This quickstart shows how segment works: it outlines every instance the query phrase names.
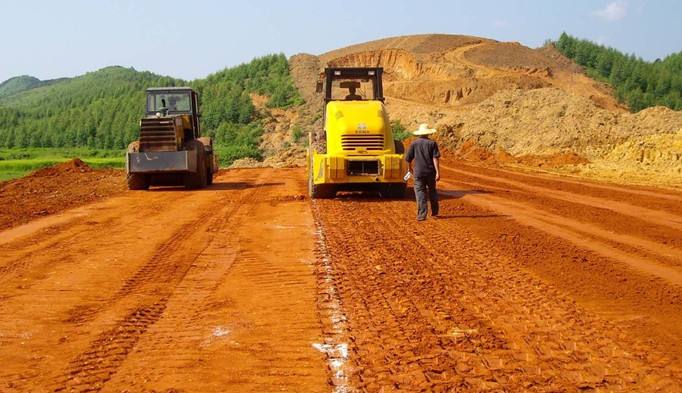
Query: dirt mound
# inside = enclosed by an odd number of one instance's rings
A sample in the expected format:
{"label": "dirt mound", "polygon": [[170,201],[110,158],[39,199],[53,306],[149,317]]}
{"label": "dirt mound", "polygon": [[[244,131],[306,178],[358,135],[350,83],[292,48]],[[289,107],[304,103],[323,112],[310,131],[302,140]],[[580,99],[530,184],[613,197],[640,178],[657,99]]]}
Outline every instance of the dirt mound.
{"label": "dirt mound", "polygon": [[125,191],[124,174],[121,170],[103,169],[93,169],[81,160],[76,159],[38,170],[25,177],[0,183],[0,212],[0,229],[4,229],[25,223],[37,217],[56,213]]}
{"label": "dirt mound", "polygon": [[477,37],[454,35],[432,35],[423,35],[394,37],[351,46],[322,54],[320,58],[321,65],[344,66],[382,66],[385,70],[385,96],[449,107],[458,107],[481,102],[501,90],[518,88],[525,90],[547,87],[558,87],[594,101],[599,106],[614,109],[620,108],[608,88],[584,75],[581,68],[552,48],[531,49],[515,42],[501,42]]}
{"label": "dirt mound", "polygon": [[526,47],[517,42],[498,42],[476,47],[464,53],[465,59],[483,65],[492,67],[518,69],[535,70],[541,70],[544,72],[550,73],[563,70],[563,65],[557,62],[554,58],[546,56],[543,52]]}
{"label": "dirt mound", "polygon": [[483,42],[495,42],[497,41],[477,37],[462,35],[434,34],[425,34],[421,35],[414,35],[391,37],[353,45],[324,53],[320,57],[321,62],[327,62],[333,59],[345,56],[352,53],[368,51],[373,51],[389,49],[397,49],[406,51],[414,54],[420,57],[427,57],[431,54],[464,46],[482,43]]}
{"label": "dirt mound", "polygon": [[[597,107],[624,112],[613,97],[608,87],[587,77],[578,66],[550,46],[537,49],[531,49],[517,43],[505,43],[472,36],[430,34],[424,35],[393,37],[355,45],[325,53],[319,57],[305,54],[293,56],[290,60],[291,73],[297,86],[308,103],[306,110],[309,116],[302,116],[301,123],[306,124],[306,131],[318,129],[323,125],[313,122],[320,117],[322,102],[320,95],[313,92],[321,70],[326,66],[382,66],[385,71],[384,91],[392,118],[401,120],[405,125],[412,126],[424,121],[435,122],[459,109],[466,110],[483,102],[501,91],[510,90],[530,91],[543,88],[554,87],[590,101]],[[555,154],[552,151],[539,154]]]}
{"label": "dirt mound", "polygon": [[48,167],[42,168],[30,174],[29,176],[34,177],[60,176],[66,173],[79,173],[92,172],[92,168],[84,162],[78,158],[74,158],[74,159]]}
{"label": "dirt mound", "polygon": [[[610,86],[587,77],[582,68],[564,56],[552,44],[534,50],[514,42],[502,42],[470,36],[429,34],[424,35],[393,37],[350,46],[325,53],[319,56],[299,55],[291,59],[292,74],[296,84],[309,102],[307,118],[317,120],[321,117],[322,99],[313,93],[320,70],[326,66],[381,66],[385,69],[384,90],[387,107],[392,119],[399,120],[410,129],[425,121],[437,125],[440,132],[437,137],[443,145],[463,158],[548,168],[568,166],[573,173],[576,167],[587,168],[593,163],[603,161],[616,162],[622,159],[612,150],[634,138],[672,134],[682,127],[682,113],[663,108],[652,108],[633,114],[616,101]],[[322,126],[319,122],[299,120],[320,139]],[[666,167],[649,164],[636,166],[670,173]],[[673,173],[680,163],[672,161]]]}
{"label": "dirt mound", "polygon": [[466,161],[514,164],[525,166],[543,168],[555,168],[567,165],[589,164],[589,160],[573,152],[569,152],[541,155],[528,154],[526,155],[514,156],[503,149],[498,147],[493,151],[480,147],[474,140],[466,140],[460,147],[450,154],[449,151],[447,154]]}
{"label": "dirt mound", "polygon": [[583,71],[582,67],[565,56],[552,44],[549,44],[535,50],[556,63],[562,68],[570,72],[577,73],[582,73]]}
{"label": "dirt mound", "polygon": [[[672,167],[676,163],[682,160],[682,128],[677,133],[671,134],[662,134],[631,138],[626,142],[615,147],[606,157],[611,160],[651,166]],[[679,173],[679,166],[675,172]]]}
{"label": "dirt mound", "polygon": [[318,57],[310,54],[298,54],[291,57],[289,61],[290,72],[296,86],[304,99],[307,103],[316,99],[322,100],[322,96],[316,92],[316,82],[321,70],[320,67],[320,61]]}
{"label": "dirt mound", "polygon": [[[618,145],[601,159],[595,161],[587,165],[580,165],[575,170],[583,176],[604,178],[632,183],[651,184],[657,184],[678,187],[682,187],[682,128],[677,133],[640,136],[635,136]],[[648,117],[650,112],[643,115]],[[569,171],[571,167],[563,169]]]}
{"label": "dirt mound", "polygon": [[515,156],[530,155],[543,155],[572,152],[591,160],[601,158],[616,146],[634,136],[641,136],[673,133],[682,127],[682,113],[660,107],[647,109],[636,114],[609,111],[596,106],[589,100],[555,88],[529,90],[503,90],[469,110],[453,112],[440,120],[438,126],[442,131],[438,137],[446,143],[458,146],[469,140],[490,152],[501,149]]}

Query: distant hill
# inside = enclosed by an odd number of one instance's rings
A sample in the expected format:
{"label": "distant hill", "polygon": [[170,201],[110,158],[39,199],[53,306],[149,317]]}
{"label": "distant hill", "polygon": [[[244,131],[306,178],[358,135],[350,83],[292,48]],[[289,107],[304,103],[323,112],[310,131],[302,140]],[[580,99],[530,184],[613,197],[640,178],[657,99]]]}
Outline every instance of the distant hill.
{"label": "distant hill", "polygon": [[[461,35],[425,34],[387,38],[338,49],[319,55],[298,55],[288,59],[282,54],[265,56],[235,67],[224,69],[202,79],[190,81],[114,66],[69,79],[42,82],[30,77],[13,78],[0,86],[0,147],[62,147],[123,148],[136,137],[139,121],[144,109],[144,91],[147,87],[189,85],[199,91],[202,103],[202,126],[205,133],[214,136],[225,164],[242,157],[260,159],[273,157],[273,150],[298,159],[305,158],[303,135],[310,131],[321,135],[323,99],[315,91],[315,84],[324,66],[381,66],[385,68],[384,93],[391,118],[409,129],[427,121],[441,130],[436,137],[453,150],[473,144],[489,151],[502,151],[516,156],[553,154],[573,152],[590,160],[600,159],[619,145],[658,135],[672,135],[682,128],[682,113],[663,108],[653,108],[634,115],[619,99],[620,93],[609,84],[610,80],[581,65],[582,58],[566,56],[554,44],[532,49],[518,43]],[[675,67],[670,89],[679,91],[679,56],[660,62]],[[656,84],[647,84],[645,94],[666,91],[665,79],[656,78]],[[645,81],[636,76],[630,84],[641,86]],[[313,141],[316,147],[322,137]]]}
{"label": "distant hill", "polygon": [[[460,35],[424,34],[387,38],[349,46],[318,55],[300,54],[290,59],[294,82],[309,103],[313,103],[302,127],[306,131],[316,132],[314,147],[324,150],[321,117],[322,100],[313,88],[322,68],[329,66],[380,66],[384,68],[384,92],[387,108],[392,121],[399,121],[408,129],[414,129],[421,123],[428,123],[440,130],[434,137],[451,151],[466,157],[514,161],[516,157],[530,156],[562,158],[553,162],[597,161],[614,155],[612,151],[621,151],[625,145],[640,149],[641,157],[658,157],[655,164],[641,162],[662,173],[673,170],[682,170],[679,148],[671,152],[655,148],[648,152],[645,142],[658,138],[667,141],[682,134],[682,112],[662,107],[649,108],[633,114],[629,109],[642,109],[637,105],[625,107],[606,78],[597,78],[577,62],[566,56],[552,44],[537,48],[530,48],[516,42],[501,42],[484,38]],[[618,76],[663,97],[679,98],[679,57],[672,56],[652,66],[661,69],[655,84],[648,83],[635,65],[626,76],[620,69]],[[583,57],[588,51],[578,51]]]}
{"label": "distant hill", "polygon": [[189,82],[175,78],[118,66],[112,66],[69,79],[43,82],[31,77],[12,78],[2,84],[4,94],[0,96],[0,147],[48,147],[85,146],[97,148],[123,148],[136,138],[139,120],[144,112],[144,92],[146,88],[156,86],[179,86],[188,85],[198,90],[202,101],[203,128],[205,133],[217,137],[217,142],[227,148],[226,155],[231,159],[246,156],[259,158],[257,146],[261,130],[249,93],[257,93],[270,97],[269,106],[284,107],[301,102],[299,96],[289,77],[287,58],[280,54],[255,59],[249,63],[217,72],[205,78]]}
{"label": "distant hill", "polygon": [[428,34],[392,37],[353,45],[330,51],[319,56],[321,64],[345,66],[360,65],[382,65],[386,70],[387,82],[385,86],[387,95],[454,107],[480,102],[500,90],[518,88],[524,90],[542,87],[554,87],[589,99],[602,108],[611,109],[628,106],[634,112],[653,106],[660,105],[676,110],[682,109],[682,51],[653,62],[647,62],[635,56],[622,53],[617,50],[573,37],[564,33],[557,40],[541,48],[532,49],[515,42],[500,42],[485,38],[462,35]]}
{"label": "distant hill", "polygon": [[144,98],[144,89],[149,86],[168,86],[185,84],[181,80],[157,75],[149,72],[139,72],[134,69],[112,66],[77,77],[18,91],[13,94],[0,97],[0,144],[9,147],[41,147],[84,146],[108,148],[123,147],[134,137],[134,129],[143,110]]}
{"label": "distant hill", "polygon": [[62,78],[47,80],[43,81],[32,76],[24,75],[22,76],[14,77],[0,83],[0,98],[11,96],[29,90],[39,87],[58,83],[71,79],[69,78]]}
{"label": "distant hill", "polygon": [[41,81],[37,78],[26,75],[14,77],[0,83],[0,98],[21,92],[35,87],[40,85]]}

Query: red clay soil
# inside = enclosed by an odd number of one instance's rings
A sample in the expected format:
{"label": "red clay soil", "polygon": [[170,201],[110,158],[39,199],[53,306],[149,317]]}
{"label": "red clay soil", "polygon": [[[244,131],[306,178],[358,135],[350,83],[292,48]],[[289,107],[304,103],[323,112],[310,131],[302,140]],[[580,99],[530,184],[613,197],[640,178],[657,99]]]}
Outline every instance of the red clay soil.
{"label": "red clay soil", "polygon": [[11,316],[0,320],[0,392],[48,391],[157,392],[291,391],[308,392],[470,391],[520,392],[595,391],[682,392],[682,193],[652,188],[618,186],[482,167],[448,159],[442,164],[441,218],[416,223],[414,199],[386,200],[350,193],[331,200],[307,200],[305,170],[268,168],[222,172],[214,185],[203,190],[165,189],[130,192],[0,232],[0,315]]}
{"label": "red clay soil", "polygon": [[22,224],[39,217],[54,214],[78,206],[117,194],[125,190],[124,176],[122,171],[109,169],[93,169],[78,158],[73,160],[38,170],[24,177],[0,183],[0,229],[5,229]]}
{"label": "red clay soil", "polygon": [[301,198],[307,186],[300,170],[257,169],[220,172],[212,186],[191,192],[180,188],[156,188],[149,191],[132,191],[62,213],[59,224],[41,227],[40,222],[53,221],[52,216],[0,233],[0,316],[0,357],[0,392],[327,392],[329,375],[322,344],[315,284],[313,220],[308,199]]}
{"label": "red clay soil", "polygon": [[679,241],[679,194],[560,180],[551,177],[503,172],[446,161],[443,169],[441,218],[416,223],[414,201],[382,201],[349,195],[330,201],[314,201],[314,210],[326,242],[325,253],[343,311],[349,353],[345,384],[363,391],[580,391],[681,391],[682,381],[682,246]]}
{"label": "red clay soil", "polygon": [[493,164],[497,163],[502,164],[519,164],[527,167],[548,168],[554,168],[567,165],[573,165],[589,163],[587,159],[574,152],[569,152],[541,155],[530,155],[514,156],[500,148],[493,151],[488,150],[477,145],[472,140],[466,140],[450,155],[466,161],[474,163],[479,163],[484,162]]}

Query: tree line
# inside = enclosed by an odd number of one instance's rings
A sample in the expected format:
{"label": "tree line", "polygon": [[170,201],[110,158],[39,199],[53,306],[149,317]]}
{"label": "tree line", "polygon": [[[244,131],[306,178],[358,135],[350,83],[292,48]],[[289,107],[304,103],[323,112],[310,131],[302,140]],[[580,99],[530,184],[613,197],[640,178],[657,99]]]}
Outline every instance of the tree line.
{"label": "tree line", "polygon": [[616,97],[623,103],[627,104],[631,110],[636,111],[652,106],[661,105],[676,110],[682,110],[682,51],[652,62],[648,62],[632,54],[625,54],[615,49],[594,43],[588,40],[581,39],[562,33],[555,45],[563,54],[585,68],[588,75],[596,79],[609,83],[614,89]]}
{"label": "tree line", "polygon": [[202,124],[203,131],[216,139],[216,143],[239,155],[258,157],[257,147],[262,131],[257,114],[249,95],[253,93],[269,96],[268,107],[285,107],[298,104],[302,102],[289,74],[287,59],[282,53],[256,58],[251,62],[217,72],[205,78],[189,82],[178,79],[116,66],[109,67],[74,78],[0,97],[0,147],[85,147],[105,149],[121,149],[137,138],[139,122],[145,111],[145,92],[146,87],[189,86],[200,92]]}

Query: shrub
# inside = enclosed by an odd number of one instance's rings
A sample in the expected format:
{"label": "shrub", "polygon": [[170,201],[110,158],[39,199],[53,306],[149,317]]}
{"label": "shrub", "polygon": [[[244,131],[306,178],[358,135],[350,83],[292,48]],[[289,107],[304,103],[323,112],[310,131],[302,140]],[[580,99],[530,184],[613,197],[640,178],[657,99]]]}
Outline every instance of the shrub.
{"label": "shrub", "polygon": [[402,141],[406,139],[411,135],[401,123],[399,120],[395,120],[391,122],[391,127],[394,139],[394,140],[398,141]]}

